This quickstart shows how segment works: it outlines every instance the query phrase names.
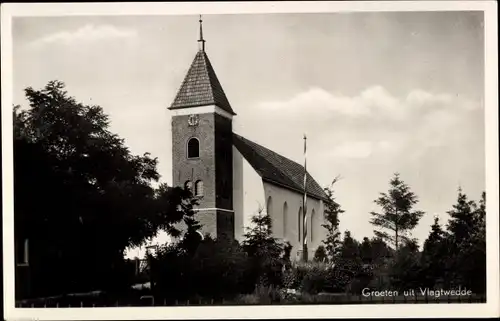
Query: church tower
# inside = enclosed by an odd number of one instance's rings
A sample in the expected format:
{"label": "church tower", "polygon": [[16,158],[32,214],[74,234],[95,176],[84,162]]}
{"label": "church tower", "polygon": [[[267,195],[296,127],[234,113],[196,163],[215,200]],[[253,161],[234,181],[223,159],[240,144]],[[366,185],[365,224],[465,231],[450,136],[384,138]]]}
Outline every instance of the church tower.
{"label": "church tower", "polygon": [[172,113],[172,155],[173,185],[188,187],[199,200],[196,217],[202,225],[202,233],[219,238],[234,238],[233,184],[232,141],[232,118],[236,115],[232,109],[205,51],[205,41],[203,37],[202,22],[200,15],[200,29],[199,48],[175,98],[169,109]]}

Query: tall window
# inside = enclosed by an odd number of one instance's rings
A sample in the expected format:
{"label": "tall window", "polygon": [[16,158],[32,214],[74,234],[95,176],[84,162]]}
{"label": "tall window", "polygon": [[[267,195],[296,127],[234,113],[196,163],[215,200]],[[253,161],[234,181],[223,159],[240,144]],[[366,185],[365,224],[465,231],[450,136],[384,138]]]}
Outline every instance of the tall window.
{"label": "tall window", "polygon": [[286,239],[287,233],[287,228],[288,210],[288,206],[286,202],[285,202],[283,206],[283,239],[287,240]]}
{"label": "tall window", "polygon": [[192,191],[192,182],[188,180],[188,181],[185,182],[184,187],[186,189]]}
{"label": "tall window", "polygon": [[313,209],[311,213],[310,231],[310,241],[313,242],[314,225],[315,215],[315,210]]}
{"label": "tall window", "polygon": [[270,196],[268,197],[267,206],[267,213],[271,218],[272,214],[272,197]]}
{"label": "tall window", "polygon": [[299,207],[298,216],[297,215],[298,219],[298,223],[297,228],[298,226],[297,230],[298,232],[298,240],[300,243],[301,239],[301,233],[302,217],[302,207]]}
{"label": "tall window", "polygon": [[187,148],[187,157],[190,158],[198,158],[200,154],[200,144],[198,139],[196,138],[192,138],[188,141]]}
{"label": "tall window", "polygon": [[29,263],[29,244],[28,239],[24,239],[22,243],[18,243],[17,249],[18,251],[17,265],[28,265]]}
{"label": "tall window", "polygon": [[195,183],[195,195],[199,197],[203,196],[204,190],[203,181],[199,180]]}

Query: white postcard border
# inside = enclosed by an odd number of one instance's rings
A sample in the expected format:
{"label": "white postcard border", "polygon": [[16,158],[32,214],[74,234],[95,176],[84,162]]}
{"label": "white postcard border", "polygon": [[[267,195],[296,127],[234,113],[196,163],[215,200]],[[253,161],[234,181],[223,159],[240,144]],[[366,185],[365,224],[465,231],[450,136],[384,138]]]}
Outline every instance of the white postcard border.
{"label": "white postcard border", "polygon": [[[283,318],[390,317],[434,317],[499,316],[499,228],[498,113],[498,82],[497,5],[495,1],[383,1],[333,2],[281,2],[277,2],[157,3],[54,3],[1,4],[2,45],[1,49],[2,101],[3,231],[4,287],[4,314],[6,319],[72,320],[100,319],[104,320],[129,319],[197,319],[244,318]],[[488,197],[487,208],[487,304],[425,304],[339,305],[290,306],[188,307],[92,308],[53,309],[49,308],[14,308],[14,302],[13,192],[12,74],[12,38],[11,29],[12,17],[28,16],[141,15],[217,14],[347,12],[385,11],[485,11],[485,93],[486,189]]]}

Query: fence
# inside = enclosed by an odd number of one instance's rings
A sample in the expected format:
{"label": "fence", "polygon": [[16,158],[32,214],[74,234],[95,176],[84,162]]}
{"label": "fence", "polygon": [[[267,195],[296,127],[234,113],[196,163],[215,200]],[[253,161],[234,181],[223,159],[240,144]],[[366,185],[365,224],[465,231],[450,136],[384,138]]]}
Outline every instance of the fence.
{"label": "fence", "polygon": [[[109,307],[131,307],[164,306],[211,306],[260,304],[258,303],[247,303],[243,300],[208,299],[200,298],[188,300],[168,300],[147,295],[137,297],[117,299],[99,297],[89,298],[67,297],[55,299],[51,298],[28,300],[16,302],[16,307],[21,308],[76,308]],[[378,296],[380,297],[367,297],[360,295],[334,294],[304,295],[293,296],[273,304],[281,305],[302,304],[317,304],[332,305],[341,304],[345,305],[350,304],[427,304],[468,303],[485,303],[486,299],[485,295],[454,296],[447,296],[435,297],[418,295],[412,296],[404,296],[402,295],[390,297]]]}

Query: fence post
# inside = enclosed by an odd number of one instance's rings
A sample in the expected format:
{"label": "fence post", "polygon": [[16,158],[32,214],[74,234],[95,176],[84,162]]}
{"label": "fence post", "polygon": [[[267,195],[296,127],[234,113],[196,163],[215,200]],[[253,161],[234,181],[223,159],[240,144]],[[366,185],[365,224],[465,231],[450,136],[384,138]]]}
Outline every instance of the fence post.
{"label": "fence post", "polygon": [[164,298],[163,305],[166,306],[166,298]]}
{"label": "fence post", "polygon": [[59,302],[56,303],[56,308],[59,308]]}
{"label": "fence post", "polygon": [[83,301],[81,301],[80,307],[83,308]]}
{"label": "fence post", "polygon": [[187,301],[187,306],[189,306],[190,305],[189,298]]}

